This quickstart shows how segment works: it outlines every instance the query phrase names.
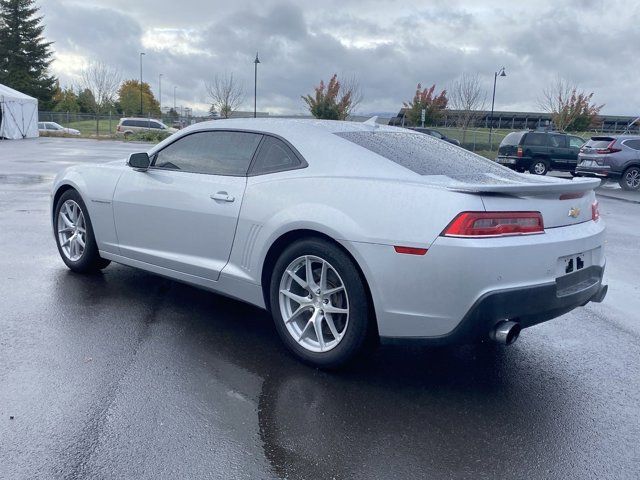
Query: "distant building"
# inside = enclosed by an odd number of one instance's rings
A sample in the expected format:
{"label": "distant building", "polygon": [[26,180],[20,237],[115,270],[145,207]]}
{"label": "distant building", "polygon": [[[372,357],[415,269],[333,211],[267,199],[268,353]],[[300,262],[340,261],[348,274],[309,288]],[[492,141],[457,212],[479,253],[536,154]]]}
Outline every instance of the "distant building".
{"label": "distant building", "polygon": [[[544,128],[552,123],[550,113],[495,111],[491,120],[491,111],[484,111],[479,113],[475,123],[475,127],[488,128],[492,123],[494,129],[504,129],[519,130]],[[599,122],[593,130],[612,133],[625,131],[628,125],[634,121],[636,117],[626,116],[599,115]],[[432,126],[449,127],[456,127],[462,111],[446,109],[442,113],[441,118]],[[389,120],[389,125],[402,126],[409,125],[405,116],[407,109],[403,107],[397,115]],[[639,133],[640,126],[634,124],[629,130],[634,133]]]}

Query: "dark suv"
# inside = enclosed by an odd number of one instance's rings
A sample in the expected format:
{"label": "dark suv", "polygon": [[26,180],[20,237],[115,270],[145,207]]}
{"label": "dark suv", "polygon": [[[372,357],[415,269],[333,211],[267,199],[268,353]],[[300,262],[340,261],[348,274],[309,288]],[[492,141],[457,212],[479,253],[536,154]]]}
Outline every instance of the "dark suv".
{"label": "dark suv", "polygon": [[573,174],[577,164],[578,153],[586,141],[580,137],[573,136],[562,133],[554,132],[521,131],[509,133],[502,141],[499,147],[496,162],[520,172],[528,171],[534,174],[544,175],[551,170],[569,171]]}
{"label": "dark suv", "polygon": [[579,162],[575,173],[580,176],[595,176],[603,178],[610,178],[618,181],[624,190],[640,190],[640,135],[619,135],[617,136],[594,136],[584,145],[578,156]]}

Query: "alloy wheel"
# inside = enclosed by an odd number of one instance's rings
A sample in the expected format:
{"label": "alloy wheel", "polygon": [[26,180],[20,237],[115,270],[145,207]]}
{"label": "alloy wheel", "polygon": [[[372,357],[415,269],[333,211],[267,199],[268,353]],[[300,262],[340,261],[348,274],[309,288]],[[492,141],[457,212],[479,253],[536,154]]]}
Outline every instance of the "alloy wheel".
{"label": "alloy wheel", "polygon": [[544,174],[546,169],[546,165],[542,162],[537,162],[534,166],[534,172],[539,175],[543,175]]}
{"label": "alloy wheel", "polygon": [[85,250],[86,242],[86,227],[85,218],[81,208],[74,200],[69,199],[64,202],[59,211],[57,221],[57,231],[59,244],[64,255],[71,261],[78,261],[82,256]]}
{"label": "alloy wheel", "polygon": [[345,336],[349,320],[349,307],[348,292],[337,270],[327,261],[317,256],[305,255],[297,258],[290,263],[283,273],[279,288],[279,306],[282,318],[289,334],[297,343],[308,351],[322,353],[335,348]]}
{"label": "alloy wheel", "polygon": [[638,189],[640,186],[640,170],[634,168],[628,171],[625,176],[625,181],[629,188],[634,189]]}

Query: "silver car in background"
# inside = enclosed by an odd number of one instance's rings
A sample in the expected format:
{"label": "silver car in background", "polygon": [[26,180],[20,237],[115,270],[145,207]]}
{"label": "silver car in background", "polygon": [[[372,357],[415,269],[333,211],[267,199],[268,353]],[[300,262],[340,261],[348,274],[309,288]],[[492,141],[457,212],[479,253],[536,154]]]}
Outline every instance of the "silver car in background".
{"label": "silver car in background", "polygon": [[504,344],[513,343],[521,329],[555,318],[573,309],[604,298],[604,228],[593,189],[601,182],[595,179],[566,180],[519,174],[463,149],[421,133],[369,123],[280,119],[235,119],[197,123],[178,132],[147,151],[130,155],[129,159],[105,164],[80,163],[59,173],[53,184],[51,215],[54,236],[62,260],[72,270],[83,273],[104,269],[112,260],[227,295],[269,310],[284,344],[301,360],[322,367],[336,367],[354,357],[369,338],[389,343],[450,344],[492,339]]}
{"label": "silver car in background", "polygon": [[618,181],[621,187],[626,190],[640,190],[640,135],[618,135],[616,136],[594,136],[582,147],[578,156],[578,164],[576,170],[576,176],[589,176]]}

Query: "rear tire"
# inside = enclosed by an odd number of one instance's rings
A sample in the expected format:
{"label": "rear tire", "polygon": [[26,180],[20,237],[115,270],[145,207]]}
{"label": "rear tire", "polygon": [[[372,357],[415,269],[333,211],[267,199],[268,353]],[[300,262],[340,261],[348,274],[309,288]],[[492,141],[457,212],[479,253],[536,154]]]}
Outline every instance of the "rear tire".
{"label": "rear tire", "polygon": [[640,189],[640,167],[636,166],[633,166],[626,169],[619,181],[620,186],[625,190],[630,191],[636,191]]}
{"label": "rear tire", "polygon": [[546,175],[549,169],[548,163],[544,160],[539,158],[535,158],[532,163],[529,170],[531,174],[542,175]]}
{"label": "rear tire", "polygon": [[62,259],[69,269],[78,273],[86,273],[95,272],[105,268],[109,265],[110,261],[100,257],[88,211],[79,193],[73,188],[63,193],[58,200],[54,212],[54,232],[59,253]]}
{"label": "rear tire", "polygon": [[[364,282],[355,264],[343,250],[326,240],[311,238],[297,241],[286,248],[275,264],[270,283],[270,305],[277,332],[288,349],[298,358],[304,362],[320,368],[338,368],[352,359],[361,351],[369,330],[370,307]],[[311,271],[311,283],[307,278]]]}

